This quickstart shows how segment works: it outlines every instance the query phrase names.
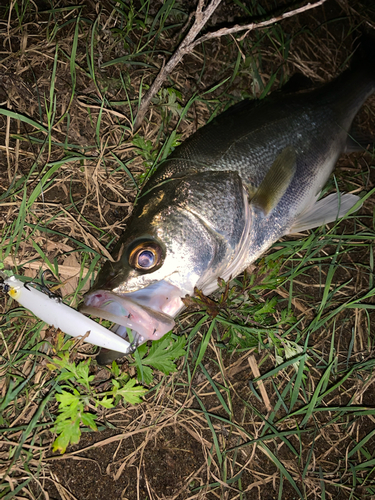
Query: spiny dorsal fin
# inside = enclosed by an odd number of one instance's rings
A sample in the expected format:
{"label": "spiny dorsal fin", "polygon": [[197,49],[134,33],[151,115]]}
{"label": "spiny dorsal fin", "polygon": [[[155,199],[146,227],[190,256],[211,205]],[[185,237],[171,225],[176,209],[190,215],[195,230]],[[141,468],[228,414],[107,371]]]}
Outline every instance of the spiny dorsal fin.
{"label": "spiny dorsal fin", "polygon": [[293,177],[296,170],[296,156],[294,148],[288,145],[277,157],[273,163],[251,201],[251,203],[259,208],[266,215],[276,206],[287,189]]}

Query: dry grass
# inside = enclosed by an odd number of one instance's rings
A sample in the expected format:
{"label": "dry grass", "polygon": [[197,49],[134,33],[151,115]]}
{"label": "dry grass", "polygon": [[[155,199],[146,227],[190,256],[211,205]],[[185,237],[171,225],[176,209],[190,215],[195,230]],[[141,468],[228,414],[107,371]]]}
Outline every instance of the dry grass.
{"label": "dry grass", "polygon": [[[296,319],[293,324],[269,336],[265,335],[252,349],[223,350],[224,321],[217,320],[209,338],[210,318],[203,321],[195,336],[190,335],[200,315],[191,310],[181,317],[177,332],[188,337],[188,356],[178,361],[180,371],[167,377],[155,371],[154,384],[142,405],[87,409],[97,414],[101,433],[88,432],[62,456],[51,453],[58,385],[47,365],[55,335],[3,294],[2,301],[0,379],[0,499],[78,499],[109,498],[138,499],[354,499],[375,498],[374,450],[374,374],[373,227],[374,196],[366,200],[360,216],[336,228],[313,233],[308,246],[306,236],[282,242],[271,250],[284,258],[279,288],[259,292],[260,301],[276,296],[275,323],[281,322],[284,308],[292,310]],[[176,4],[164,23],[148,37],[162,3],[150,2],[148,17],[137,13],[141,6],[135,1],[133,14],[121,4],[83,2],[78,8],[75,2],[30,3],[25,0],[1,7],[0,36],[1,58],[0,95],[2,108],[17,114],[0,113],[0,261],[19,275],[34,278],[42,268],[59,271],[64,299],[75,307],[91,283],[101,258],[107,257],[129,218],[142,176],[161,154],[173,131],[181,142],[215,114],[243,96],[261,96],[265,90],[275,90],[296,72],[301,72],[319,85],[338,75],[351,59],[353,31],[361,24],[374,26],[375,10],[360,2],[328,1],[323,7],[249,35],[241,41],[229,37],[213,40],[195,48],[180,64],[166,86],[176,94],[178,106],[161,91],[148,113],[134,141],[134,118],[141,95],[179,43],[179,35],[189,16],[185,5]],[[337,178],[340,185],[355,192],[368,192],[375,186],[373,156],[357,154],[340,159]],[[300,359],[299,372],[291,365],[275,370],[277,349],[283,350],[289,340],[308,347]],[[246,18],[238,2],[224,2],[212,23]],[[369,100],[360,116],[360,126],[375,132],[374,99]],[[95,366],[95,391],[108,384],[108,372]],[[93,356],[89,348],[81,348],[76,361]],[[178,117],[190,99],[194,99],[182,120]],[[208,342],[202,363],[198,363],[200,348]],[[126,362],[121,367],[134,376],[135,370]],[[262,384],[249,384],[260,372]],[[340,256],[331,264],[336,248]],[[255,7],[252,15],[262,15]]]}

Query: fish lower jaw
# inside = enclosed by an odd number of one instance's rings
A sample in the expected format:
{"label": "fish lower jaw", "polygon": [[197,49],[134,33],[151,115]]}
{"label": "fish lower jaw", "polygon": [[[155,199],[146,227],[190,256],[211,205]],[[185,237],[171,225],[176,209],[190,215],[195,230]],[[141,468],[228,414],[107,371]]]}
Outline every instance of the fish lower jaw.
{"label": "fish lower jaw", "polygon": [[140,305],[134,302],[130,299],[105,290],[99,290],[86,295],[84,301],[84,305],[79,308],[81,312],[105,319],[123,327],[123,331],[128,328],[136,332],[138,345],[148,340],[157,340],[173,328],[174,324],[173,318],[167,315]]}

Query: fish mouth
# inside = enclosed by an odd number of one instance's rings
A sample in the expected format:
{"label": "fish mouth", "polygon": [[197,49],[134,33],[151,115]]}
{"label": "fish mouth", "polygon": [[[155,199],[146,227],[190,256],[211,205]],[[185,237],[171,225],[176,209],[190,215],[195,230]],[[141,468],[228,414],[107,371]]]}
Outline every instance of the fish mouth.
{"label": "fish mouth", "polygon": [[164,282],[160,282],[135,292],[124,293],[102,289],[89,292],[84,298],[84,303],[80,308],[80,312],[109,320],[116,324],[110,329],[123,338],[127,335],[127,329],[132,329],[133,341],[129,354],[136,349],[135,348],[148,340],[157,340],[171,330],[175,324],[174,317],[183,309],[184,305],[181,299],[181,291],[176,287]]}

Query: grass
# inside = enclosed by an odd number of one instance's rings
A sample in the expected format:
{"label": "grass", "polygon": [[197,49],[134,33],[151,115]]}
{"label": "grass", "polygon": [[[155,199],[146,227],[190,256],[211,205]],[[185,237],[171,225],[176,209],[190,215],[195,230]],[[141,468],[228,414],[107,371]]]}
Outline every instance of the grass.
{"label": "grass", "polygon": [[[374,158],[369,153],[343,157],[328,187],[365,194],[363,209],[336,224],[282,240],[245,273],[208,298],[198,295],[178,319],[174,337],[140,349],[136,357],[110,369],[98,367],[93,360],[94,348],[84,345],[73,346],[2,294],[0,385],[0,498],[93,498],[93,494],[101,496],[155,499],[163,495],[170,499],[325,498],[346,499],[375,498],[374,413]],[[319,84],[338,74],[351,56],[351,33],[363,18],[373,25],[375,13],[356,2],[333,8],[333,14],[321,11],[289,20],[241,39],[224,38],[200,47],[187,57],[156,97],[141,129],[133,135],[134,118],[141,98],[163,61],[177,46],[189,14],[177,2],[118,2],[114,7],[103,3],[98,13],[73,3],[57,8],[52,2],[36,12],[33,2],[14,2],[2,9],[5,70],[0,82],[7,104],[0,108],[2,169],[0,173],[0,263],[29,282],[47,268],[57,277],[66,303],[76,306],[123,230],[142,183],[175,146],[219,112],[244,97],[262,97],[281,86],[290,75],[299,70]],[[266,15],[254,6],[235,1],[218,14],[218,20],[251,15]],[[359,124],[374,131],[374,102],[372,98],[359,115]],[[128,395],[129,383],[145,395],[140,405]],[[71,444],[64,455],[50,451],[68,446],[64,429],[70,429]]]}

